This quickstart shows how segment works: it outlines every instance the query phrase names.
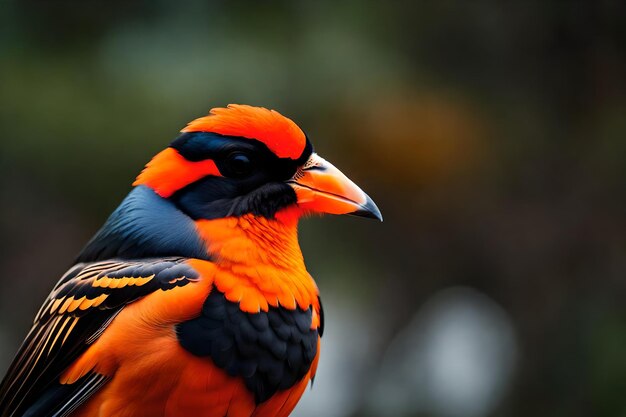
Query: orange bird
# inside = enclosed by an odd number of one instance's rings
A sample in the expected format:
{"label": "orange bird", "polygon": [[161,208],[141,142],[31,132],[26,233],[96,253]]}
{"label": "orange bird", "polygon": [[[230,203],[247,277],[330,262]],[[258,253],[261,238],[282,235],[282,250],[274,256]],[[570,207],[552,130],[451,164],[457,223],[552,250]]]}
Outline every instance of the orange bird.
{"label": "orange bird", "polygon": [[316,372],[324,323],[323,313],[316,284],[306,269],[297,238],[298,218],[311,213],[352,214],[383,220],[374,202],[339,170],[316,154],[304,132],[291,120],[272,110],[242,105],[211,109],[209,115],[190,122],[173,142],[149,162],[133,184],[134,188],[80,253],[74,266],[59,280],[37,314],[32,327],[0,386],[0,416],[121,416],[280,417],[289,415]]}

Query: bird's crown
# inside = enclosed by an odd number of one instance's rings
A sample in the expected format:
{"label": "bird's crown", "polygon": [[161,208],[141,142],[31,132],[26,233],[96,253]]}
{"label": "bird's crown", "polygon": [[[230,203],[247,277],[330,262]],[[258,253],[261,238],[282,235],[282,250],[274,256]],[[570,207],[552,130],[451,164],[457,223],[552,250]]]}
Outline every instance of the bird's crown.
{"label": "bird's crown", "polygon": [[279,158],[299,159],[306,145],[306,138],[304,133],[293,121],[274,110],[270,110],[262,107],[255,107],[247,105],[230,104],[225,108],[212,108],[208,115],[191,121],[181,132],[210,132],[228,136],[234,136],[257,140],[265,144]]}

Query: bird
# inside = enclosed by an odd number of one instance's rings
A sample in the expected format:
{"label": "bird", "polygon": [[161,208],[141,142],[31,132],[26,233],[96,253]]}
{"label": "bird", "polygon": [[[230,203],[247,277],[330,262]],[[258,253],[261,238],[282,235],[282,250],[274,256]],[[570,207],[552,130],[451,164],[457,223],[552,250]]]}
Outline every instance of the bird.
{"label": "bird", "polygon": [[209,110],[209,114],[189,122],[169,145],[150,160],[134,181],[130,192],[81,251],[72,267],[62,276],[43,303],[0,386],[0,417],[45,416],[65,417],[116,416],[288,417],[316,373],[324,327],[324,315],[317,285],[306,268],[298,240],[298,219],[316,214],[346,214],[382,220],[381,212],[371,198],[337,168],[316,153],[306,133],[294,122],[273,109],[235,104]]}

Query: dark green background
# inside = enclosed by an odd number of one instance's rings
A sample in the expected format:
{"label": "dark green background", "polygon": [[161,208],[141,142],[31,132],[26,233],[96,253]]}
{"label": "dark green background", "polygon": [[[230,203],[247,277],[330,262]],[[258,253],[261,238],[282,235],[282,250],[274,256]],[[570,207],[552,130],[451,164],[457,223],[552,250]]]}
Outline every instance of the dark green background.
{"label": "dark green background", "polygon": [[[530,2],[312,2],[183,2],[157,1],[61,2],[4,0],[0,6],[0,369],[7,367],[41,301],[81,247],[128,191],[133,178],[152,155],[164,147],[189,120],[231,102],[271,107],[294,119],[308,134],[319,153],[340,168],[372,196],[386,217],[383,224],[352,218],[310,219],[301,224],[301,241],[308,265],[326,300],[328,335],[317,385],[297,414],[312,417],[321,406],[328,417],[382,415],[390,408],[375,393],[385,387],[392,341],[407,332],[414,317],[431,317],[421,308],[446,288],[462,287],[499,312],[512,335],[510,368],[495,386],[493,404],[480,412],[444,412],[421,385],[393,387],[413,394],[416,405],[385,413],[389,415],[530,416],[626,416],[626,24],[626,8],[618,1]],[[324,360],[342,365],[338,380]],[[481,369],[490,372],[501,365],[487,361]]]}

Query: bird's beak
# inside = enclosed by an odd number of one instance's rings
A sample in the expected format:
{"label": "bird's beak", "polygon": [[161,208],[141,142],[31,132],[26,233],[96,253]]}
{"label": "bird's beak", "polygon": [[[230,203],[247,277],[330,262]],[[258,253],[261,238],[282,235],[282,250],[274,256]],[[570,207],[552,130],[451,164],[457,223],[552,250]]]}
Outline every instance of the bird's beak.
{"label": "bird's beak", "polygon": [[335,214],[347,214],[382,220],[382,216],[378,208],[371,198],[366,194],[353,182],[334,166],[319,156],[314,152],[309,159],[287,183],[296,191],[298,207],[309,212]]}

